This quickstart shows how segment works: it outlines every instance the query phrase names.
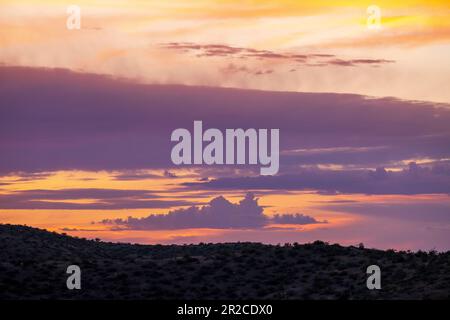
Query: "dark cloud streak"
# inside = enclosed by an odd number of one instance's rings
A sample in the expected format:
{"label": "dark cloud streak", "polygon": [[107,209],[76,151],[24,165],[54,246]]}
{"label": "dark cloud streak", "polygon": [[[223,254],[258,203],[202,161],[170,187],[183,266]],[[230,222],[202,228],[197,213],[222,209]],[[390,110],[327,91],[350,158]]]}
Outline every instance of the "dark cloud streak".
{"label": "dark cloud streak", "polygon": [[411,163],[409,168],[398,172],[388,171],[381,167],[376,170],[323,170],[315,168],[305,169],[299,169],[297,173],[287,175],[271,176],[241,177],[220,178],[206,182],[183,183],[188,189],[214,190],[317,190],[321,193],[331,194],[344,193],[385,194],[450,194],[450,165],[446,163],[436,165],[430,168],[421,166]]}
{"label": "dark cloud streak", "polygon": [[[185,206],[194,204],[193,202],[181,200],[165,200],[160,196],[153,194],[147,190],[131,190],[101,189],[86,188],[82,189],[41,190],[27,190],[11,192],[7,194],[0,195],[0,209],[37,209],[84,210],[100,210],[123,209],[156,208],[169,208],[175,206]],[[87,200],[91,200],[87,203],[74,202],[74,200]]]}
{"label": "dark cloud streak", "polygon": [[186,54],[193,54],[198,57],[227,57],[240,59],[273,60],[283,61],[291,63],[315,66],[328,66],[332,65],[339,66],[361,66],[363,65],[378,66],[396,62],[392,60],[382,59],[346,59],[338,58],[334,55],[330,54],[312,53],[298,54],[300,53],[283,53],[266,50],[259,50],[251,48],[235,47],[226,45],[214,44],[200,44],[184,42],[182,43],[173,42],[160,45],[164,48]]}

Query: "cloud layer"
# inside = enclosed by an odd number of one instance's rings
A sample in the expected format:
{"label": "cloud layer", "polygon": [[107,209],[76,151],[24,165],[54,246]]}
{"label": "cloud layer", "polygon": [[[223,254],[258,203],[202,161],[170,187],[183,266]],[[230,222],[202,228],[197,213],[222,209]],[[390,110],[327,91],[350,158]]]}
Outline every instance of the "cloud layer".
{"label": "cloud layer", "polygon": [[183,184],[188,188],[204,189],[255,190],[316,190],[327,194],[340,193],[389,194],[450,194],[450,163],[441,163],[428,167],[410,163],[408,168],[400,171],[388,171],[383,168],[378,168],[374,170],[323,170],[315,168],[297,170],[295,174],[287,174],[276,176],[234,177],[220,178],[204,182],[188,182]]}
{"label": "cloud layer", "polygon": [[450,110],[448,106],[422,102],[411,102],[388,98],[370,99],[360,95],[274,92],[196,87],[144,85],[93,75],[72,73],[61,70],[14,68],[2,67],[0,71],[1,84],[0,91],[0,154],[0,172],[82,169],[89,170],[164,168],[170,167],[170,133],[177,128],[191,128],[194,120],[203,120],[205,127],[224,128],[280,128],[281,136],[282,166],[305,164],[314,162],[382,166],[401,160],[415,158],[441,159],[450,157]]}

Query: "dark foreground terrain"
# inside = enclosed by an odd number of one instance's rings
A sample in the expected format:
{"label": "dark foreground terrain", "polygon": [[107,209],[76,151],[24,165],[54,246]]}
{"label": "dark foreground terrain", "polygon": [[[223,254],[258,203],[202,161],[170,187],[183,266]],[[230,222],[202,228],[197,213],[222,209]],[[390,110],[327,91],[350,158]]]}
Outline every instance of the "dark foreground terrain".
{"label": "dark foreground terrain", "polygon": [[[22,226],[0,225],[0,299],[446,299],[450,298],[450,253],[421,252],[413,253],[375,250],[356,247],[345,247],[318,242],[310,244],[277,246],[249,243],[206,244],[178,246],[116,244],[76,238]],[[74,264],[80,266],[82,271],[81,290],[68,290],[66,286],[66,268]],[[381,268],[381,290],[368,290],[366,286],[366,268],[374,263]]]}

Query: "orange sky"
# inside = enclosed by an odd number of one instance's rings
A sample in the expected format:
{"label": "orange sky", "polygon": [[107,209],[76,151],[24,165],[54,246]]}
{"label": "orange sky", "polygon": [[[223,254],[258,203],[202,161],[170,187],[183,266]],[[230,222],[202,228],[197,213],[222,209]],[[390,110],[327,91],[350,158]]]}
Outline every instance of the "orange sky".
{"label": "orange sky", "polygon": [[[277,90],[317,92],[346,92],[380,96],[393,96],[410,99],[444,102],[450,102],[450,90],[441,90],[442,85],[449,82],[450,66],[449,50],[450,34],[450,6],[448,1],[379,1],[375,3],[381,10],[381,29],[373,30],[367,28],[367,7],[372,3],[365,1],[232,1],[228,0],[176,1],[118,1],[78,1],[81,11],[81,30],[66,30],[67,7],[73,1],[0,1],[0,62],[9,65],[61,67],[90,72],[130,77],[146,82],[192,84]],[[300,64],[278,60],[244,60],[231,57],[204,57],[162,49],[161,44],[170,42],[188,42],[198,44],[218,44],[278,52],[335,54],[339,59],[387,59],[395,62],[375,67],[371,66],[345,67],[333,65],[322,67],[312,64]],[[272,72],[258,76],[243,72],[235,72],[224,77],[222,72],[231,65],[247,68],[254,71],[270,68]]]}

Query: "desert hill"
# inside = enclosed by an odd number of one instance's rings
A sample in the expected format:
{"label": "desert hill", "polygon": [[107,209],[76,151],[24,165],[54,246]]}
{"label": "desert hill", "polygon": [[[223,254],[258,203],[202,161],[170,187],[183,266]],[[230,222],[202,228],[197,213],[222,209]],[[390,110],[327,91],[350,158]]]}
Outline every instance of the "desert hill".
{"label": "desert hill", "polygon": [[[10,225],[0,225],[0,299],[204,299],[450,299],[450,253],[422,252],[398,252],[332,245],[318,241],[309,244],[267,245],[256,243],[238,243],[181,245],[140,245],[111,243],[77,238],[24,226]],[[382,290],[368,290],[366,286],[366,267],[373,264],[380,265]],[[81,290],[67,290],[67,266],[76,264],[82,269]]]}

